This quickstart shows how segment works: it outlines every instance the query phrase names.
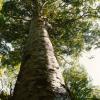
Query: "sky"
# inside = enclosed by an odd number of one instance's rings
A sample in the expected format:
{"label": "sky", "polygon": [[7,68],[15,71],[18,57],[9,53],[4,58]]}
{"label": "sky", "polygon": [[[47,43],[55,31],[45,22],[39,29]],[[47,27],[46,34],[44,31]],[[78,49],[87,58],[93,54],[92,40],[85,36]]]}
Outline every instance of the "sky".
{"label": "sky", "polygon": [[85,66],[86,69],[89,75],[92,80],[93,85],[100,86],[100,48],[98,49],[92,49],[92,50],[88,52],[84,52],[81,58],[80,59],[80,63]]}

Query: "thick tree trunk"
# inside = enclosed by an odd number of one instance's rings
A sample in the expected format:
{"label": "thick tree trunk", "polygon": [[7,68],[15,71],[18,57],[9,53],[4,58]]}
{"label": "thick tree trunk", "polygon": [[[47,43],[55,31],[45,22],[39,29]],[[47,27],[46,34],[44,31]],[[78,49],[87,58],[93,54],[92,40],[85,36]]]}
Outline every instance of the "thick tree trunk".
{"label": "thick tree trunk", "polygon": [[24,51],[23,49],[23,54],[21,66],[17,81],[15,87],[14,91],[13,100],[71,100],[64,86],[64,83],[59,66],[55,57],[53,47],[49,38],[47,31],[45,27],[45,23],[41,17],[36,16],[35,18],[34,16],[31,22],[29,37],[26,45],[25,46]]}

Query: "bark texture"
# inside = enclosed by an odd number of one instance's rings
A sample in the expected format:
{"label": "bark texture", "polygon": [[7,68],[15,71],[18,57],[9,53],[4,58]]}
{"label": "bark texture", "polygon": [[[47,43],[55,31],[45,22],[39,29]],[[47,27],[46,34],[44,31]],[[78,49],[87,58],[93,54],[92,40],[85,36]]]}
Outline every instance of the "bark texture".
{"label": "bark texture", "polygon": [[33,18],[31,22],[29,36],[27,43],[23,51],[22,61],[20,70],[17,81],[15,87],[14,91],[13,100],[71,100],[69,94],[66,90],[64,86],[64,82],[61,73],[61,71],[57,62],[56,58],[54,54],[54,50],[47,31],[45,27],[45,22],[41,17],[37,16],[33,17]]}

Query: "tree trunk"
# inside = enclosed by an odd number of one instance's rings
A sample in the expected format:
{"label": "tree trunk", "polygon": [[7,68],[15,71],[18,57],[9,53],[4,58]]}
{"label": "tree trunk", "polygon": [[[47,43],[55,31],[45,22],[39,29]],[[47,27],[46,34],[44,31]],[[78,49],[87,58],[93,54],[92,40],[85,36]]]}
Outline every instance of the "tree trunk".
{"label": "tree trunk", "polygon": [[45,21],[39,16],[35,15],[32,20],[31,23],[30,27],[30,31],[27,43],[24,48],[23,53],[22,59],[21,66],[17,81],[15,87],[14,91],[13,100],[71,100],[64,86],[64,83],[59,66],[55,57],[53,47],[49,38],[48,33],[45,27]]}

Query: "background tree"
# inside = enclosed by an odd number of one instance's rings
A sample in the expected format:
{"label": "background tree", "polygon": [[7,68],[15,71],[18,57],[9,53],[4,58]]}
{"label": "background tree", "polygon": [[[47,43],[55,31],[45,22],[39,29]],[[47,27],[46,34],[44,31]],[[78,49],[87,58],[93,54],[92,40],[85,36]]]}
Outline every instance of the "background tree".
{"label": "background tree", "polygon": [[86,72],[84,68],[79,66],[80,65],[76,65],[72,66],[72,67],[67,69],[67,70],[64,71],[64,76],[66,84],[68,84],[70,90],[74,99],[75,100],[89,100],[87,99],[91,98],[92,88],[91,83]]}

